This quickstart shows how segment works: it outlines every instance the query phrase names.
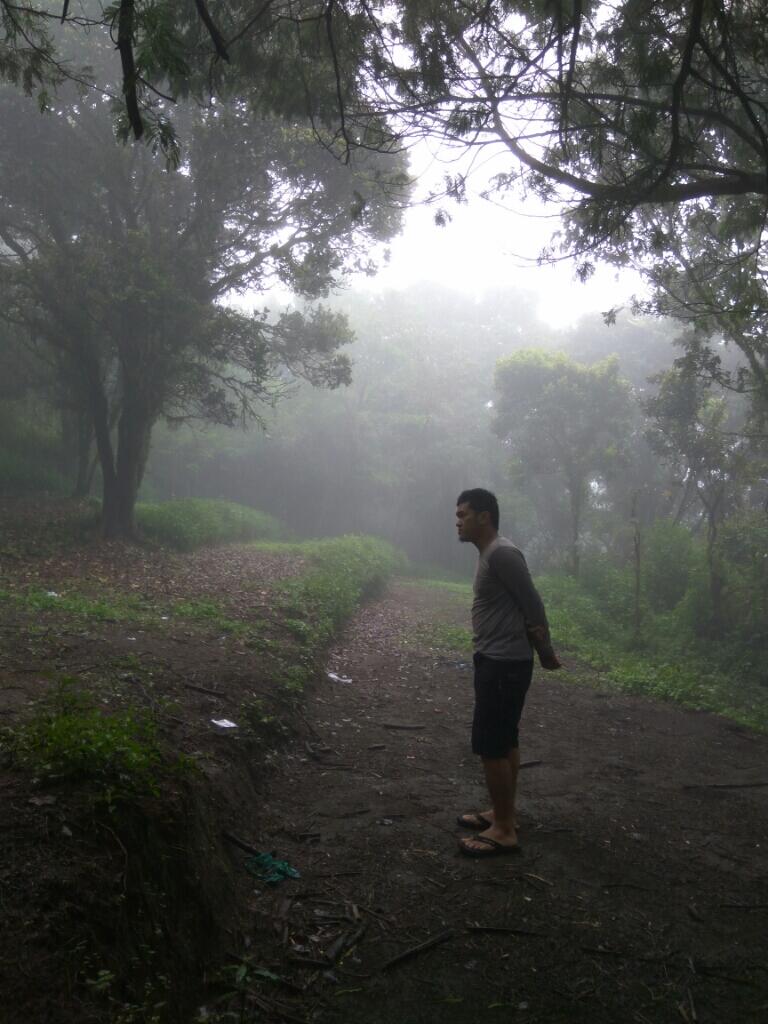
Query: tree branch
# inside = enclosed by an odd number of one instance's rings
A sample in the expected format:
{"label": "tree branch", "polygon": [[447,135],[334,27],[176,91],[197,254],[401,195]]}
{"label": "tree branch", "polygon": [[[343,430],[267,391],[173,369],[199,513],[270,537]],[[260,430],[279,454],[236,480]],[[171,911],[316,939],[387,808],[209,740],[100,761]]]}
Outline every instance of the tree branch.
{"label": "tree branch", "polygon": [[139,107],[137,91],[137,77],[133,49],[135,0],[121,0],[118,15],[118,30],[117,47],[120,54],[123,76],[123,93],[125,98],[127,115],[136,140],[140,139],[145,131]]}
{"label": "tree branch", "polygon": [[195,5],[201,20],[208,32],[218,56],[225,61],[229,63],[230,59],[224,39],[214,22],[208,10],[204,0],[195,0]]}

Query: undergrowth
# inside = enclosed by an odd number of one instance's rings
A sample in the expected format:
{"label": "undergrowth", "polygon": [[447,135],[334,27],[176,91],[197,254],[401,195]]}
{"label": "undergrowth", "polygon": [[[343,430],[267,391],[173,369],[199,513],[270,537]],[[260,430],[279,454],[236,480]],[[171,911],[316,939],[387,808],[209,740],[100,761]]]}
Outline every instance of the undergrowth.
{"label": "undergrowth", "polygon": [[616,618],[604,614],[595,599],[570,577],[550,576],[537,579],[537,583],[545,603],[556,648],[572,651],[600,673],[600,684],[618,690],[673,701],[692,708],[717,712],[747,726],[768,731],[768,691],[757,679],[737,669],[742,652],[734,651],[726,641],[696,639],[695,643],[689,642],[666,616],[646,614],[640,641]]}
{"label": "undergrowth", "polygon": [[186,498],[156,504],[141,503],[136,506],[136,524],[141,534],[154,542],[182,551],[189,551],[202,546],[263,539],[278,540],[285,532],[279,521],[265,513],[243,505],[222,500]]}
{"label": "undergrowth", "polygon": [[406,557],[391,545],[377,538],[350,535],[345,537],[303,542],[289,547],[307,561],[307,572],[281,583],[276,589],[277,607],[284,613],[286,624],[293,635],[310,649],[315,650],[327,644],[339,628],[346,622],[362,599],[376,594],[390,574],[404,567]]}
{"label": "undergrowth", "polygon": [[134,708],[106,712],[92,693],[80,688],[74,678],[66,676],[40,704],[29,719],[14,729],[6,729],[1,741],[18,765],[43,780],[87,780],[96,784],[98,797],[111,805],[117,800],[142,794],[159,794],[161,780],[173,769],[181,768],[181,761],[169,762],[160,749],[155,720],[146,710]]}

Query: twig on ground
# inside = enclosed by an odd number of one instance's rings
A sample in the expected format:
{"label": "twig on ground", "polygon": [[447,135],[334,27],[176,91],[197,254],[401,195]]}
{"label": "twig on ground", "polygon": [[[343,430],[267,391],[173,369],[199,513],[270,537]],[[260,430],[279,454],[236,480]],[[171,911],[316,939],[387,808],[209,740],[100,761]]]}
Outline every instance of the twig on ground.
{"label": "twig on ground", "polygon": [[341,813],[337,813],[317,812],[318,816],[326,818],[345,819],[371,812],[371,807],[365,807]]}
{"label": "twig on ground", "polygon": [[699,1019],[691,990],[688,986],[687,991],[690,1017],[693,1024],[697,1024]]}
{"label": "twig on ground", "polygon": [[552,887],[554,883],[538,875],[531,873],[524,873],[523,876],[526,880],[534,881],[542,883],[547,886]]}
{"label": "twig on ground", "polygon": [[468,931],[476,933],[503,934],[509,934],[524,937],[547,937],[544,933],[523,929],[505,926],[486,925],[474,924],[467,924]]}
{"label": "twig on ground", "polygon": [[389,723],[381,723],[381,726],[388,729],[396,730],[415,731],[422,730],[427,727],[423,724],[411,724]]}
{"label": "twig on ground", "polygon": [[254,847],[225,830],[221,833],[223,838],[243,851],[256,856],[262,852]]}
{"label": "twig on ground", "polygon": [[703,784],[685,784],[682,788],[687,790],[694,789],[721,789],[759,788],[768,786],[768,781],[753,781],[751,782],[731,782]]}
{"label": "twig on ground", "polygon": [[388,961],[381,967],[381,971],[385,972],[398,964],[407,960],[451,939],[454,933],[449,930],[437,935],[399,954]]}
{"label": "twig on ground", "polygon": [[186,682],[184,686],[189,689],[205,694],[219,698],[228,699],[227,695],[221,692],[194,684]]}

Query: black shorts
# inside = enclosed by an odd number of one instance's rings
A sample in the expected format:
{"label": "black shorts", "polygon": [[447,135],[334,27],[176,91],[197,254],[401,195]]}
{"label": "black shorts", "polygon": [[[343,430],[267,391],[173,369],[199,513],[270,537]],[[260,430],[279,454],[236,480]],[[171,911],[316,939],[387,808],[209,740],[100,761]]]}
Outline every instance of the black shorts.
{"label": "black shorts", "polygon": [[518,727],[533,671],[533,660],[513,661],[503,661],[488,658],[480,654],[474,654],[474,667],[475,706],[472,730],[472,752],[484,758],[489,759],[505,758],[513,748],[518,748]]}

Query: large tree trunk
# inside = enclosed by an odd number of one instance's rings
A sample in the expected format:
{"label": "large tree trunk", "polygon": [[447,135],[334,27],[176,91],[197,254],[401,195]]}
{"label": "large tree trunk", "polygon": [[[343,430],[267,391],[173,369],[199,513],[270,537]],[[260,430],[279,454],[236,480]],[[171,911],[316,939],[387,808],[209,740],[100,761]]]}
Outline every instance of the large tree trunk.
{"label": "large tree trunk", "polygon": [[135,535],[135,507],[149,452],[153,418],[143,403],[128,395],[118,425],[118,440],[115,479],[115,494],[108,519],[105,510],[104,527],[104,537],[132,539]]}
{"label": "large tree trunk", "polygon": [[102,472],[103,491],[102,496],[102,532],[105,537],[116,535],[110,532],[116,520],[117,498],[117,486],[114,455],[110,428],[108,402],[100,379],[91,380],[91,405],[95,438],[98,456]]}
{"label": "large tree trunk", "polygon": [[[88,361],[86,368],[91,416],[99,463],[102,471],[103,490],[102,513],[102,534],[105,539],[132,539],[135,535],[135,507],[149,452],[152,428],[158,415],[153,410],[150,390],[152,385],[151,376],[144,370],[122,366],[119,408],[114,401],[112,410],[98,361],[94,358]],[[116,444],[112,444],[115,422],[117,426]]]}

